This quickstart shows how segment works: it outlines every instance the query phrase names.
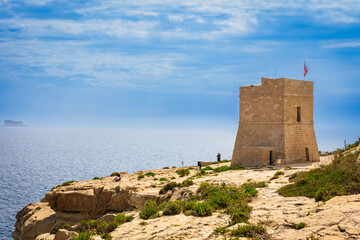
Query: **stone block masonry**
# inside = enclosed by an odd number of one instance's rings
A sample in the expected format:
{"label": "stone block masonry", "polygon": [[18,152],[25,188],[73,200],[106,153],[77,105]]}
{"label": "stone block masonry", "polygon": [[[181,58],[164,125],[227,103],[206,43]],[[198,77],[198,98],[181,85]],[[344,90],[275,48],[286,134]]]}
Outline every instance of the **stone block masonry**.
{"label": "stone block masonry", "polygon": [[272,165],[319,161],[319,156],[313,123],[313,82],[283,78],[272,79],[266,78],[262,78],[261,85],[240,87],[240,100],[239,125],[233,153],[231,166],[242,165],[249,167],[256,167]]}

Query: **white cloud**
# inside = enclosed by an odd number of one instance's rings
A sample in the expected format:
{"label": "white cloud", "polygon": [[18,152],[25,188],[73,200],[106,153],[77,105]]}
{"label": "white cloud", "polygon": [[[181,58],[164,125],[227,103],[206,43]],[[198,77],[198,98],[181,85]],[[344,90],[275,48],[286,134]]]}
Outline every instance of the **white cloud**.
{"label": "white cloud", "polygon": [[29,68],[36,68],[37,70],[33,72],[14,72],[14,74],[20,78],[40,78],[45,77],[49,78],[72,80],[80,80],[87,85],[110,87],[124,86],[128,87],[151,88],[151,85],[160,85],[164,81],[169,85],[178,70],[177,62],[186,59],[180,54],[160,54],[154,55],[150,54],[132,55],[123,53],[104,51],[88,48],[89,42],[81,42],[73,43],[58,41],[59,42],[19,41],[14,42],[0,43],[0,50],[3,56],[3,60],[14,66],[26,66]]}
{"label": "white cloud", "polygon": [[182,22],[183,21],[183,17],[179,15],[169,15],[168,17],[170,21],[175,22]]}
{"label": "white cloud", "polygon": [[156,24],[154,21],[137,21],[115,20],[100,20],[102,19],[80,21],[52,19],[22,19],[18,18],[16,19],[4,19],[0,20],[0,24],[9,28],[15,29],[19,29],[29,37],[44,37],[42,36],[62,37],[65,35],[84,35],[88,36],[97,35],[106,35],[116,37],[130,37],[144,38],[148,36],[149,32]]}
{"label": "white cloud", "polygon": [[36,5],[44,5],[48,3],[48,2],[52,2],[54,0],[25,0],[26,3]]}
{"label": "white cloud", "polygon": [[360,47],[360,40],[356,41],[352,41],[342,42],[331,43],[323,45],[323,48],[353,48]]}
{"label": "white cloud", "polygon": [[[174,52],[181,52],[184,44],[181,40],[215,40],[210,44],[216,44],[216,40],[229,39],[228,36],[240,36],[259,31],[258,26],[266,28],[266,21],[287,16],[305,14],[321,24],[338,23],[350,24],[358,22],[360,14],[359,1],[344,1],[338,2],[327,0],[320,1],[312,0],[306,3],[297,1],[276,0],[272,1],[250,0],[239,1],[227,0],[196,1],[192,0],[176,1],[170,0],[165,3],[161,0],[135,1],[122,1],[110,0],[97,2],[92,5],[79,5],[74,9],[65,9],[69,12],[74,12],[81,15],[78,20],[60,19],[47,19],[24,17],[24,14],[18,14],[16,18],[0,19],[0,26],[4,29],[19,29],[17,33],[1,34],[10,38],[0,43],[0,57],[10,63],[42,69],[31,74],[41,77],[47,76],[55,78],[69,79],[73,81],[80,81],[93,86],[121,86],[147,88],[159,87],[165,81],[169,86],[169,81],[175,86],[195,85],[205,79],[215,79],[217,74],[225,78],[226,73],[233,71],[232,66],[220,67],[213,67],[213,71],[207,70],[202,72],[195,67],[184,66],[183,61],[190,61],[192,57],[173,53],[166,54],[154,52],[131,54],[107,51],[99,47],[91,47],[93,43],[101,45],[103,39],[115,42],[119,39],[128,39],[141,42],[139,49],[143,43],[147,46],[152,46],[151,41],[159,39],[175,49]],[[240,53],[254,54],[273,50],[275,44],[284,44],[277,42],[271,42],[251,41],[251,43],[241,43],[236,50]],[[349,39],[346,43],[326,43],[323,48],[360,47],[360,42]],[[47,38],[55,39],[63,37],[74,40],[49,42],[32,40]],[[33,4],[47,4],[50,0],[33,0]],[[11,6],[11,2],[3,0],[0,4]],[[20,71],[16,74],[25,78],[27,74]],[[15,40],[18,38],[31,39],[27,41]],[[89,39],[87,43],[77,39]],[[175,46],[171,45],[173,40],[179,45]],[[227,76],[231,82],[235,76]],[[217,50],[222,47],[216,46]],[[223,52],[232,51],[227,49]],[[209,46],[205,44],[204,48]]]}
{"label": "white cloud", "polygon": [[[270,18],[300,14],[305,12],[320,24],[339,23],[350,24],[360,22],[360,2],[356,0],[346,0],[339,2],[327,0],[312,0],[307,3],[281,0],[268,1],[260,0],[246,0],[242,1],[222,0],[197,1],[191,0],[177,1],[171,0],[165,3],[159,0],[137,1],[112,1],[96,2],[92,4],[75,5],[74,9],[66,9],[66,11],[73,12],[84,16],[81,20],[57,19],[35,19],[27,18],[1,19],[0,24],[12,28],[20,28],[28,37],[59,36],[64,34],[81,35],[86,37],[104,35],[120,38],[125,37],[145,38],[158,35],[169,38],[178,37],[185,39],[211,39],[222,38],[228,35],[243,35],[256,31],[260,18]],[[30,3],[39,5],[48,3],[53,0],[26,0]],[[195,34],[192,27],[206,23],[206,28],[198,27]],[[2,0],[3,4],[11,6],[12,2]],[[163,22],[165,15],[171,24]]]}

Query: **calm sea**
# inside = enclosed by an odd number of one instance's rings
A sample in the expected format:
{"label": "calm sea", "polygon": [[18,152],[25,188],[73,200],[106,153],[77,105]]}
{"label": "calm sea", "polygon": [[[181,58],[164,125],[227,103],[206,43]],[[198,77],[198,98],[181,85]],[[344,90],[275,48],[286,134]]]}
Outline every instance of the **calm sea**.
{"label": "calm sea", "polygon": [[198,161],[216,161],[216,156],[218,152],[222,153],[222,159],[230,159],[237,130],[173,129],[149,130],[97,129],[62,129],[21,127],[9,128],[1,127],[0,132],[0,161],[1,165],[0,172],[1,179],[0,190],[0,239],[12,239],[11,233],[14,229],[15,214],[29,203],[39,202],[51,188],[66,181],[73,180],[79,181],[91,179],[96,176],[98,177],[107,176],[116,171],[126,171],[130,173],[146,169],[154,169],[181,165],[183,160],[185,166],[196,165]]}

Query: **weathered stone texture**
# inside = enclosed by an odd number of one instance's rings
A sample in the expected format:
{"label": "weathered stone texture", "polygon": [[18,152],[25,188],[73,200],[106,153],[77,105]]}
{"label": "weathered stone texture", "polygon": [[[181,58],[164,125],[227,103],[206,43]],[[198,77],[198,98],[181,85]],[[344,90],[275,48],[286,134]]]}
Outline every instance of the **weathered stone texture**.
{"label": "weathered stone texture", "polygon": [[286,164],[298,162],[315,161],[319,161],[318,149],[313,124],[313,83],[309,81],[303,81],[284,78],[274,79],[262,78],[262,84],[257,86],[246,86],[240,88],[240,101],[239,126],[232,159],[232,167],[241,164],[245,166],[251,166],[255,167],[274,164]]}

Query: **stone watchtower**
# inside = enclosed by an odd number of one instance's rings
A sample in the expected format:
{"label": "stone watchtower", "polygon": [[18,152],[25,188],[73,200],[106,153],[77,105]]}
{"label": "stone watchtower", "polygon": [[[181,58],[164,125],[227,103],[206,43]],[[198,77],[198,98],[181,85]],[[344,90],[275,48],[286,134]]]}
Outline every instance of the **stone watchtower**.
{"label": "stone watchtower", "polygon": [[262,78],[261,85],[240,87],[240,102],[239,125],[232,158],[231,166],[235,166],[240,164],[249,167],[256,167],[270,165],[286,164],[315,161],[319,161],[319,156],[313,123],[313,82],[281,78],[276,79]]}

